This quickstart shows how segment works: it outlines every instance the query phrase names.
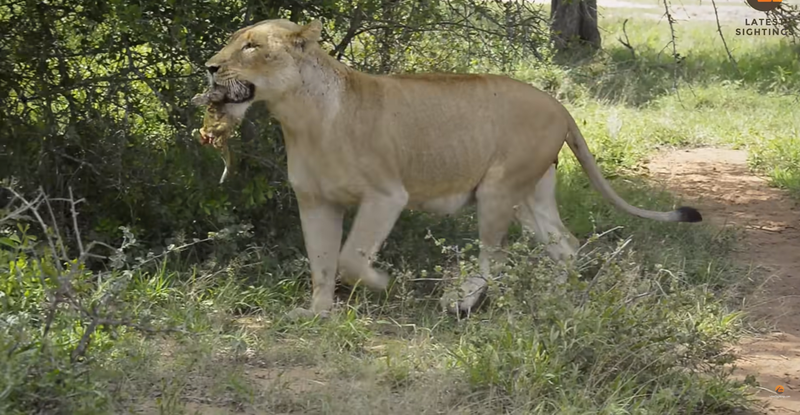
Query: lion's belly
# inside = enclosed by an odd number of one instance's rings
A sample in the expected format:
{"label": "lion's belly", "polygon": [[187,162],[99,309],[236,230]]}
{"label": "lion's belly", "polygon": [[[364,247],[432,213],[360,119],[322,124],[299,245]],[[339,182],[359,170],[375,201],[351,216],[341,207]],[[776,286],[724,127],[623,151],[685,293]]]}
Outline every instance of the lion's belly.
{"label": "lion's belly", "polygon": [[470,192],[451,194],[451,195],[425,200],[409,200],[408,209],[424,211],[430,213],[442,215],[452,215],[458,212],[464,206],[474,201],[474,192],[470,191]]}
{"label": "lion's belly", "polygon": [[465,205],[473,201],[475,189],[486,172],[486,162],[475,157],[460,157],[452,153],[439,152],[434,154],[420,153],[407,162],[403,175],[403,184],[409,196],[408,208],[438,214],[447,215],[454,214]]}
{"label": "lion's belly", "polygon": [[481,145],[480,140],[465,136],[450,139],[440,136],[438,142],[429,142],[422,143],[418,140],[407,148],[400,151],[402,181],[412,204],[420,206],[427,206],[434,211],[451,211],[456,206],[460,207],[468,201],[488,169],[495,149],[491,146]]}

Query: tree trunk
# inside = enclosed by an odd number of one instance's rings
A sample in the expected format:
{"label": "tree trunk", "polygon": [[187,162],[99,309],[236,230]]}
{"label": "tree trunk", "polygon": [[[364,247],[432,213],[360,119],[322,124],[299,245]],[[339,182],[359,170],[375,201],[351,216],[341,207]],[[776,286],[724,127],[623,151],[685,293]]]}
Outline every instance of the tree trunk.
{"label": "tree trunk", "polygon": [[551,0],[551,37],[558,51],[567,49],[575,43],[587,45],[593,49],[600,49],[601,39],[597,24],[597,0]]}
{"label": "tree trunk", "polygon": [[379,36],[379,50],[380,64],[379,73],[386,74],[390,73],[393,69],[392,54],[392,48],[394,45],[394,38],[395,8],[397,4],[397,0],[381,0],[381,17],[384,27]]}

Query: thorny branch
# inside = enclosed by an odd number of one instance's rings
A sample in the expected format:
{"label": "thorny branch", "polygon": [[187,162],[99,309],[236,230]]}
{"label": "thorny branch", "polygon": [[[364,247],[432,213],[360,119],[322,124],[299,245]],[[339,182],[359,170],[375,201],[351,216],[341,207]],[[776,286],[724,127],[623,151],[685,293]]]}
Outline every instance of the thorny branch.
{"label": "thorny branch", "polygon": [[712,0],[712,5],[714,9],[717,27],[718,32],[722,41],[724,47],[728,55],[729,59],[733,66],[738,73],[738,67],[736,62],[728,46],[724,36],[722,32],[719,18],[718,11],[715,0]]}
{"label": "thorny branch", "polygon": [[[523,1],[514,0],[515,8],[511,9],[507,6],[503,13],[506,18],[499,20],[485,5],[486,1],[478,0],[468,0],[472,7],[465,7],[464,3],[446,0],[442,2],[450,16],[446,19],[434,21],[415,21],[422,13],[416,3],[410,12],[405,12],[405,18],[397,18],[389,20],[377,16],[375,12],[357,7],[349,12],[332,12],[333,16],[348,22],[344,35],[338,42],[333,42],[330,54],[340,60],[347,54],[350,59],[347,51],[354,39],[363,34],[394,31],[402,34],[394,37],[392,48],[410,49],[415,46],[408,40],[415,34],[440,32],[459,37],[472,42],[477,38],[489,49],[494,39],[506,39],[508,47],[513,49],[524,47],[541,60],[541,55],[537,49],[540,45],[539,39],[531,28],[538,28],[544,19],[540,10]],[[480,24],[480,21],[490,22],[490,25]],[[545,32],[540,32],[541,37],[545,36]]]}
{"label": "thorny branch", "polygon": [[767,17],[776,20],[783,30],[785,30],[787,36],[791,37],[792,41],[796,42],[800,33],[800,8],[796,5],[789,5],[783,2],[777,9],[766,12]]}
{"label": "thorny branch", "polygon": [[625,19],[623,23],[623,27],[622,28],[625,38],[624,42],[621,38],[616,39],[631,52],[632,58],[635,61],[636,57],[635,51],[631,44],[626,30],[626,26],[628,19]]}
{"label": "thorny branch", "polygon": [[[56,268],[55,288],[48,290],[44,273],[39,272],[40,283],[45,292],[46,307],[42,334],[45,338],[50,332],[54,319],[62,304],[66,304],[70,310],[78,312],[86,327],[76,347],[70,355],[73,363],[85,356],[93,335],[99,327],[123,326],[145,333],[186,332],[179,328],[153,328],[133,322],[130,319],[115,317],[112,310],[116,308],[113,302],[119,299],[119,295],[127,286],[128,279],[134,271],[140,270],[147,264],[171,253],[181,251],[191,246],[211,240],[213,237],[198,239],[180,246],[171,246],[161,254],[142,259],[130,269],[121,272],[123,277],[104,292],[99,301],[87,307],[77,293],[75,286],[76,279],[81,273],[85,273],[84,264],[88,258],[110,259],[114,260],[113,256],[99,255],[92,252],[96,247],[103,247],[113,252],[117,256],[122,255],[124,249],[133,243],[127,240],[119,249],[95,240],[85,245],[79,229],[77,207],[84,199],[75,199],[72,189],[68,188],[69,198],[48,198],[42,189],[30,200],[12,188],[6,187],[13,197],[9,207],[17,201],[21,204],[0,219],[0,224],[4,224],[25,221],[35,222],[42,230],[49,253],[54,260],[50,261]],[[76,237],[77,259],[71,259],[66,251],[65,245],[50,202],[68,203],[72,218],[71,233]],[[37,250],[30,247],[21,247],[36,261],[40,270],[46,261]],[[41,209],[47,209],[51,223],[45,220]],[[101,280],[98,276],[96,287],[100,291]],[[64,269],[63,263],[71,264],[68,269]],[[112,268],[121,268],[121,264],[116,265],[112,263]]]}
{"label": "thorny branch", "polygon": [[679,65],[682,59],[677,51],[675,30],[674,25],[676,21],[670,12],[669,7],[667,0],[662,0],[665,8],[665,15],[668,21],[669,26],[670,30],[671,39],[668,45],[672,44],[673,56],[675,63],[673,71],[673,91],[677,92],[678,65]]}
{"label": "thorny branch", "polygon": [[600,268],[592,279],[587,286],[583,294],[581,301],[580,306],[583,306],[589,299],[591,290],[595,285],[603,273],[606,269],[609,262],[615,258],[629,245],[632,240],[632,237],[628,237],[625,241],[618,246],[611,255],[611,256],[606,259]]}
{"label": "thorny branch", "polygon": [[337,60],[341,60],[345,50],[350,44],[355,37],[362,22],[363,14],[359,7],[354,7],[353,14],[350,20],[350,24],[348,29],[341,41],[331,50],[330,55],[335,56]]}
{"label": "thorny branch", "polygon": [[172,108],[173,104],[170,100],[166,99],[156,86],[152,84],[151,79],[143,74],[140,69],[136,65],[136,60],[133,56],[133,53],[130,46],[129,47],[127,38],[124,38],[125,53],[128,61],[129,70],[135,74],[144,82],[155,96],[159,99],[164,107],[168,109]]}

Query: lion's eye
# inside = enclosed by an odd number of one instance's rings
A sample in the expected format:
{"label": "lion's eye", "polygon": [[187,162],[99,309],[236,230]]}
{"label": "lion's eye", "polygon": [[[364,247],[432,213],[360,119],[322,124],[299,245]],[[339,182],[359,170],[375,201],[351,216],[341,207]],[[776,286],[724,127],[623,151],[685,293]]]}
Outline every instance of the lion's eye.
{"label": "lion's eye", "polygon": [[253,50],[258,46],[256,45],[251,42],[248,42],[243,45],[242,50],[246,51]]}

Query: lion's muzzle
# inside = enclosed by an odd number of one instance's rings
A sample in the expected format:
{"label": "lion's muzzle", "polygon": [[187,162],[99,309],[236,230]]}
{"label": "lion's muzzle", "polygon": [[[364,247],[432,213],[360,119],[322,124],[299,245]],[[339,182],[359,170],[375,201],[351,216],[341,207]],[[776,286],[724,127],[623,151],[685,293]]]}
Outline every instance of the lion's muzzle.
{"label": "lion's muzzle", "polygon": [[255,95],[255,84],[246,81],[234,80],[230,80],[224,85],[228,88],[228,92],[225,97],[226,103],[243,103],[252,100]]}
{"label": "lion's muzzle", "polygon": [[227,104],[237,104],[246,102],[252,100],[255,96],[255,85],[248,81],[241,80],[228,76],[221,76],[222,74],[218,72],[220,68],[219,66],[208,66],[208,70],[212,82],[215,86],[225,90],[224,98],[220,103]]}

